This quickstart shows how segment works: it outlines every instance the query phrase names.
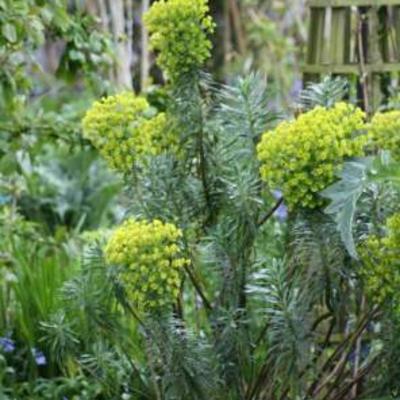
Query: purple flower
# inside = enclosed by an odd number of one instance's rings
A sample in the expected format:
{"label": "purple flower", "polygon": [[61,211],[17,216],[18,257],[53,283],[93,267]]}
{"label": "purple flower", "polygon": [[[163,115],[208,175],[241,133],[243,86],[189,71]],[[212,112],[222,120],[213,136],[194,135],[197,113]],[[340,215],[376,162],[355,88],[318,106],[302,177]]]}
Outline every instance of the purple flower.
{"label": "purple flower", "polygon": [[15,342],[11,339],[7,337],[1,337],[0,340],[0,348],[6,353],[10,353],[14,351],[15,349]]}
{"label": "purple flower", "polygon": [[295,79],[293,83],[290,91],[290,95],[292,99],[296,100],[298,99],[303,88],[303,84],[301,79]]}
{"label": "purple flower", "polygon": [[288,213],[287,207],[283,204],[281,204],[276,211],[275,215],[279,220],[283,221],[287,219]]}
{"label": "purple flower", "polygon": [[[280,220],[283,221],[287,219],[288,214],[288,210],[285,204],[283,202],[277,209],[275,213],[276,217]],[[273,193],[274,198],[278,200],[282,198],[282,192],[279,190],[274,190]]]}
{"label": "purple flower", "polygon": [[47,361],[45,356],[43,352],[35,348],[32,348],[32,355],[34,356],[35,360],[37,366],[43,366],[47,364]]}

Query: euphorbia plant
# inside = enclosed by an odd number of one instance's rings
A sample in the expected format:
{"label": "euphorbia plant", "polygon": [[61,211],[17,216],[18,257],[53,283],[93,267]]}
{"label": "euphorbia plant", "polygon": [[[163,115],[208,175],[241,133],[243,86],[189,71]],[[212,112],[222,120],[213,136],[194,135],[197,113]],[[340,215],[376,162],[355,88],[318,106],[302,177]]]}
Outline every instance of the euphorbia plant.
{"label": "euphorbia plant", "polygon": [[[368,268],[396,268],[390,263],[366,264],[357,252],[366,240],[370,247],[383,246],[397,236],[395,218],[388,221],[389,234],[375,229],[396,210],[398,167],[395,160],[376,169],[385,126],[396,126],[393,117],[381,128],[383,117],[377,115],[369,125],[361,109],[344,102],[335,104],[320,102],[313,90],[329,100],[329,91],[314,86],[307,90],[307,106],[310,110],[291,120],[277,125],[277,113],[271,110],[266,83],[257,73],[238,80],[230,86],[215,83],[202,69],[210,54],[213,26],[206,0],[158,0],[145,17],[159,65],[164,71],[168,96],[167,109],[160,112],[143,97],[126,92],[102,100],[89,110],[84,121],[85,135],[113,167],[123,173],[129,196],[129,217],[114,232],[105,248],[105,262],[114,273],[117,297],[137,323],[143,338],[142,352],[132,362],[141,364],[152,384],[150,397],[174,399],[334,399],[355,398],[369,392],[384,393],[380,386],[387,378],[373,369],[377,362],[386,360],[387,349],[377,331],[378,321],[385,323],[387,298],[370,296],[370,278],[365,279]],[[283,224],[273,215],[284,201],[289,208],[289,216]],[[338,81],[323,81],[336,97],[344,85]],[[389,150],[393,150],[394,139],[389,139]],[[284,197],[275,199],[278,190]],[[386,190],[391,197],[381,197]]]}

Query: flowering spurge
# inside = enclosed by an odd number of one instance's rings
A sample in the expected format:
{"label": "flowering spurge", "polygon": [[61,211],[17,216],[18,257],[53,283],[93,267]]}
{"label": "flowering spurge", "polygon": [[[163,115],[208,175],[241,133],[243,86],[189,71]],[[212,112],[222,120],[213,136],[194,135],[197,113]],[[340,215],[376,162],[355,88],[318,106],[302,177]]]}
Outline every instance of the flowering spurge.
{"label": "flowering spurge", "polygon": [[210,56],[212,45],[208,37],[214,30],[214,24],[211,17],[208,15],[209,9],[208,0],[159,0],[154,3],[149,11],[144,18],[145,23],[150,33],[150,43],[153,49],[158,52],[157,62],[171,80],[174,80],[182,74],[201,67]]}
{"label": "flowering spurge", "polygon": [[156,309],[172,303],[176,298],[179,292],[182,269],[188,261],[183,257],[179,243],[182,233],[174,224],[162,222],[158,220],[150,221],[141,221],[133,219],[128,219],[114,231],[105,248],[105,256],[107,263],[122,267],[121,272],[121,278],[131,301],[139,310],[146,311]]}
{"label": "flowering spurge", "polygon": [[365,127],[364,121],[365,115],[360,109],[345,103],[338,103],[332,108],[317,107],[310,111],[301,115],[295,121],[283,122],[273,130],[265,133],[257,147],[261,176],[272,190],[278,189],[282,191],[286,203],[291,210],[296,207],[315,208],[322,205],[324,201],[319,198],[318,193],[335,181],[335,177],[343,162],[346,158],[365,154],[363,149],[367,139],[367,135],[361,135],[357,133]]}
{"label": "flowering spurge", "polygon": [[113,96],[106,97],[94,103],[92,107],[88,110],[83,120],[83,134],[98,150],[112,168],[126,173],[131,169],[134,162],[142,162],[147,156],[156,155],[172,147],[176,140],[167,125],[167,118],[163,112],[155,115],[146,99],[131,92],[123,92]]}
{"label": "flowering spurge", "polygon": [[375,301],[381,302],[389,298],[397,301],[397,307],[400,299],[398,294],[400,285],[400,213],[396,213],[386,221],[386,235],[382,238],[375,235],[369,237],[362,245],[360,251],[360,257],[363,263],[361,274],[364,280],[366,288],[369,293]]}
{"label": "flowering spurge", "polygon": [[368,131],[370,139],[372,142],[374,149],[379,149],[390,150],[393,156],[396,160],[400,160],[400,111],[390,111],[388,112],[375,114],[368,127]]}

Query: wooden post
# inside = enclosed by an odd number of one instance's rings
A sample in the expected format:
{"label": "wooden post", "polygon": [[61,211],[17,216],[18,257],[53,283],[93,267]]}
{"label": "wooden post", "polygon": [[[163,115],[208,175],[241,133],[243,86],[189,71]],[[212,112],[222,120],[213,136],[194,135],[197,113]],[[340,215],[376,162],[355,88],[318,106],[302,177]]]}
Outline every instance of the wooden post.
{"label": "wooden post", "polygon": [[[381,52],[379,42],[380,41],[379,36],[380,27],[377,7],[370,7],[367,14],[368,22],[368,31],[367,46],[368,50],[367,59],[367,63],[371,65],[383,64],[383,57]],[[381,81],[381,74],[376,70],[371,72],[368,78],[368,91],[370,102],[370,109],[366,110],[371,113],[380,107],[382,96],[380,85]]]}
{"label": "wooden post", "polygon": [[[147,29],[143,23],[141,25],[141,74],[140,72],[141,80],[141,90],[144,91],[149,83],[150,62],[149,43],[149,37]],[[150,0],[142,0],[142,8],[141,10],[142,16],[149,10]]]}

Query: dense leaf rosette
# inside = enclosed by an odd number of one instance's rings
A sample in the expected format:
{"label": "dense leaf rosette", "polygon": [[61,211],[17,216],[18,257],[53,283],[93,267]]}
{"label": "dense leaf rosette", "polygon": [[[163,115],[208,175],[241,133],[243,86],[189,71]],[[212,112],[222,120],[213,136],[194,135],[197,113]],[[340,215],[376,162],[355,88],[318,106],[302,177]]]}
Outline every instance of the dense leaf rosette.
{"label": "dense leaf rosette", "polygon": [[323,201],[317,194],[334,182],[345,158],[362,155],[367,136],[356,134],[364,128],[364,113],[359,109],[349,104],[343,103],[338,103],[332,108],[317,107],[310,111],[301,115],[295,120],[281,123],[276,129],[265,133],[258,146],[258,155],[261,165],[260,169],[262,178],[273,189],[280,189],[283,193],[286,202],[290,208],[299,207],[314,208],[320,206]]}
{"label": "dense leaf rosette", "polygon": [[171,303],[177,296],[179,292],[181,270],[188,261],[183,257],[179,243],[182,233],[175,225],[155,220],[150,222],[129,219],[116,229],[105,247],[105,255],[107,263],[122,266],[121,276],[130,299],[141,310],[155,309]]}
{"label": "dense leaf rosette", "polygon": [[126,173],[131,169],[134,162],[140,162],[147,156],[160,154],[164,150],[172,147],[175,142],[175,138],[168,128],[166,114],[162,113],[156,114],[144,97],[137,96],[131,92],[123,92],[114,96],[110,96],[97,101],[88,111],[83,120],[83,128],[84,136],[91,141],[112,168]]}
{"label": "dense leaf rosette", "polygon": [[158,56],[157,60],[159,65],[166,73],[169,78],[173,80],[179,77],[180,75],[202,66],[205,61],[210,57],[210,52],[212,45],[208,37],[214,30],[214,24],[211,17],[207,15],[209,8],[207,0],[159,0],[153,4],[150,10],[145,16],[144,20],[150,32],[150,41],[152,48],[158,52]]}
{"label": "dense leaf rosette", "polygon": [[371,140],[375,149],[379,149],[390,150],[393,156],[396,160],[400,160],[400,111],[390,111],[388,112],[375,114],[370,123],[368,131]]}

